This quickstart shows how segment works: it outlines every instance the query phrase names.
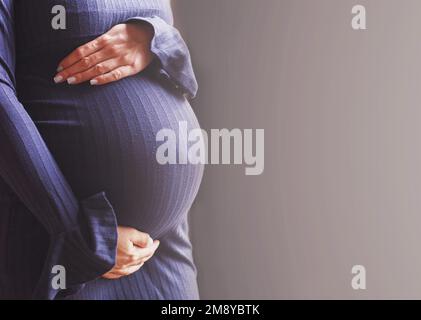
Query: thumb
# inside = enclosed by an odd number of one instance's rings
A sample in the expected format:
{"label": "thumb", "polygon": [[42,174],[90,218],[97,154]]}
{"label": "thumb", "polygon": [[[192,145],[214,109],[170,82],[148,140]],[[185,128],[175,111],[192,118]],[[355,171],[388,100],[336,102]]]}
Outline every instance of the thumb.
{"label": "thumb", "polygon": [[135,230],[130,237],[130,239],[133,243],[135,245],[143,248],[147,247],[152,244],[153,244],[153,240],[150,236],[149,234],[145,233]]}

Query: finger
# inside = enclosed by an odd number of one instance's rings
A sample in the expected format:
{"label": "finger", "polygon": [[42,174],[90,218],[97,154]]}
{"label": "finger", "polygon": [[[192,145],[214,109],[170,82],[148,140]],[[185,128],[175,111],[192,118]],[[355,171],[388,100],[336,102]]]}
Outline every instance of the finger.
{"label": "finger", "polygon": [[154,253],[144,258],[142,262],[145,263],[153,257],[155,252]]}
{"label": "finger", "polygon": [[155,253],[159,245],[159,241],[157,239],[151,246],[144,248],[134,248],[131,255],[126,257],[127,258],[122,258],[118,259],[116,266],[120,268],[123,268],[140,264],[145,262],[151,258]]}
{"label": "finger", "polygon": [[97,77],[91,80],[91,84],[94,85],[102,85],[121,80],[122,79],[129,76],[136,74],[135,68],[131,66],[125,65],[127,66],[122,66],[117,68],[110,72]]}
{"label": "finger", "polygon": [[110,59],[115,57],[113,50],[109,49],[102,49],[88,56],[84,57],[72,65],[57,73],[53,80],[57,83],[61,83],[67,80],[70,84],[74,84],[74,78],[73,76],[80,73],[90,69],[96,65],[102,62]]}
{"label": "finger", "polygon": [[120,268],[124,268],[138,265],[146,262],[151,258],[154,256],[156,250],[149,254],[137,259],[123,262],[119,262],[119,263],[115,265]]}
{"label": "finger", "polygon": [[116,268],[123,269],[129,267],[137,266],[138,265],[147,261],[147,257],[154,255],[152,254],[153,255],[144,256],[141,258],[132,259],[128,259],[124,261],[120,261],[117,263],[116,264]]}
{"label": "finger", "polygon": [[102,277],[106,279],[112,280],[120,278],[122,276],[115,275],[110,272],[108,273],[103,275]]}
{"label": "finger", "polygon": [[135,248],[138,247],[144,248],[149,246],[153,244],[153,241],[149,234],[147,233],[142,232],[135,229],[132,229],[129,236],[130,241],[135,245]]}
{"label": "finger", "polygon": [[92,79],[101,75],[108,73],[122,65],[121,64],[121,59],[109,59],[111,60],[104,61],[97,64],[87,70],[73,75],[67,80],[69,84],[76,85]]}
{"label": "finger", "polygon": [[110,42],[110,38],[108,34],[105,34],[79,47],[72,52],[61,61],[58,66],[57,71],[59,72],[67,68],[83,58],[88,56],[98,51],[106,46]]}
{"label": "finger", "polygon": [[144,248],[138,247],[135,246],[133,249],[133,258],[134,256],[136,260],[141,260],[146,258],[149,256],[154,254],[159,245],[159,241],[157,240],[155,240],[152,245],[148,246]]}
{"label": "finger", "polygon": [[102,277],[107,278],[117,278],[123,276],[128,275],[140,269],[144,264],[145,263],[140,263],[136,265],[129,267],[120,267],[116,265],[112,269],[102,276]]}
{"label": "finger", "polygon": [[152,245],[145,248],[143,248],[135,249],[139,252],[140,252],[139,260],[143,262],[145,262],[151,258],[155,253],[155,252],[159,246],[160,242],[159,240],[154,240],[156,241],[153,241]]}
{"label": "finger", "polygon": [[142,263],[134,266],[123,268],[116,268],[112,270],[109,272],[111,276],[127,276],[139,270],[144,264],[145,263]]}

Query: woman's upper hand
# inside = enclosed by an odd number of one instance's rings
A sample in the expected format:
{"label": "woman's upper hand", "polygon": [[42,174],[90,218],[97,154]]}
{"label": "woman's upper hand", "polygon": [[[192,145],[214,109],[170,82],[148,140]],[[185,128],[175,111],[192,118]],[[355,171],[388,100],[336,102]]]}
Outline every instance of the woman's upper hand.
{"label": "woman's upper hand", "polygon": [[137,271],[142,267],[144,263],[152,257],[159,245],[159,240],[154,240],[146,233],[144,233],[132,228],[124,227],[117,227],[118,235],[117,252],[116,263],[113,269],[103,275],[104,278],[109,279],[117,279],[121,277],[129,275]]}
{"label": "woman's upper hand", "polygon": [[147,23],[129,23],[125,24],[119,24],[115,26],[106,33],[92,41],[85,44],[75,50],[60,62],[57,70],[58,74],[53,78],[56,83],[60,83],[66,81],[70,84],[77,84],[89,81],[93,85],[103,85],[139,73],[149,65],[153,59],[153,54],[150,49],[152,39],[154,35],[153,27]]}

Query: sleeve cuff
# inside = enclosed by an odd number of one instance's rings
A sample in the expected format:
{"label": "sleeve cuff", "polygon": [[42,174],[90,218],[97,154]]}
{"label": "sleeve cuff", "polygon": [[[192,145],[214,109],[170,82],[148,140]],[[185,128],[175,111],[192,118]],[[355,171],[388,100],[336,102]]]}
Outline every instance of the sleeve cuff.
{"label": "sleeve cuff", "polygon": [[[99,277],[111,269],[115,263],[117,240],[117,223],[113,208],[107,199],[104,193],[99,193],[81,202],[80,206],[83,222],[78,226],[64,233],[52,236],[50,240],[50,245],[43,271],[33,296],[34,299],[54,299],[58,294],[60,297],[72,294],[83,288],[84,284]],[[53,286],[53,280],[56,274],[52,273],[53,267],[58,265],[64,267],[65,273],[65,289],[55,289]]]}
{"label": "sleeve cuff", "polygon": [[159,17],[154,16],[152,17],[134,17],[125,22],[127,23],[136,22],[146,22],[153,26],[154,32],[154,36],[151,43],[151,50],[159,60],[161,68],[160,74],[174,82],[175,86],[183,91],[184,94],[189,98],[193,98],[196,96],[198,89],[197,81],[192,66],[190,54],[187,46],[177,29],[172,26]]}

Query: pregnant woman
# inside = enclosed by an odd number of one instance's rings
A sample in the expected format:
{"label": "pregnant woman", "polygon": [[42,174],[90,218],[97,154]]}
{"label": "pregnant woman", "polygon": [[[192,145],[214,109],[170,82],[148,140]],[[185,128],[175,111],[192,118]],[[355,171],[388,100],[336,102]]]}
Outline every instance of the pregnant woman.
{"label": "pregnant woman", "polygon": [[[186,45],[173,25],[169,0],[1,0],[0,8],[0,299],[197,299],[196,269],[192,257],[192,249],[188,234],[187,214],[196,196],[203,173],[202,165],[160,165],[156,159],[156,135],[162,128],[178,130],[179,122],[187,122],[190,130],[200,127],[186,98],[196,95],[197,86]],[[55,28],[52,21],[56,4],[62,9],[61,27]]]}

